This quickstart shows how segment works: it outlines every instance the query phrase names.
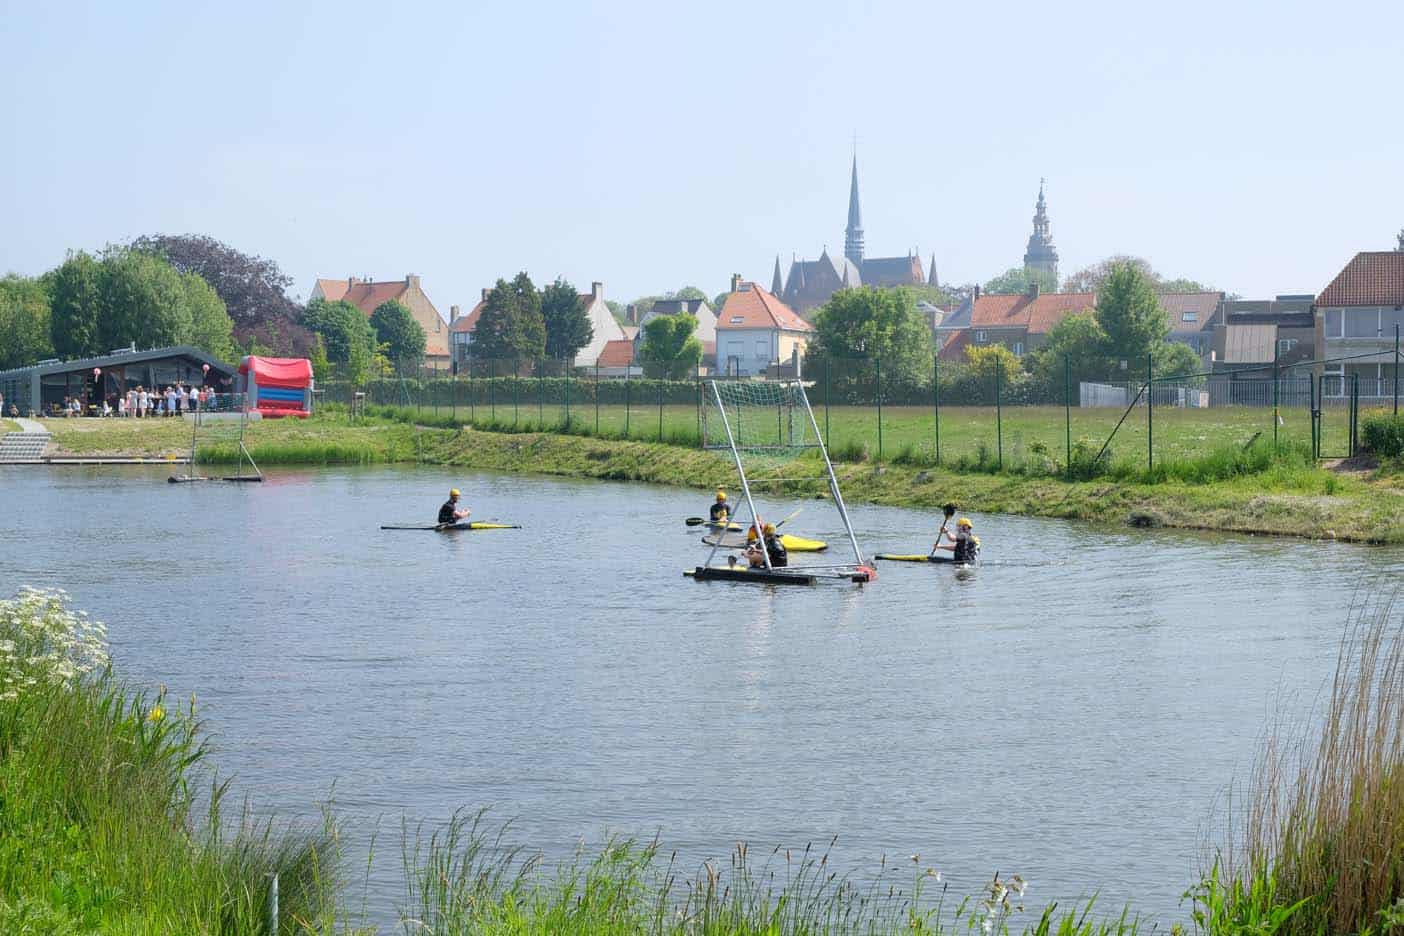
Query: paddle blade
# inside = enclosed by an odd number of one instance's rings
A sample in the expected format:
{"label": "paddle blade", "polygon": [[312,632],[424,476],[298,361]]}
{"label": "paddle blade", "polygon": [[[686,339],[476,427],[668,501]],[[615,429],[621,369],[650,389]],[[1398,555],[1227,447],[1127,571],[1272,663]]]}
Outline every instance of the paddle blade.
{"label": "paddle blade", "polygon": [[685,524],[688,526],[695,526],[702,525],[708,522],[707,518],[697,517],[689,517],[685,519]]}

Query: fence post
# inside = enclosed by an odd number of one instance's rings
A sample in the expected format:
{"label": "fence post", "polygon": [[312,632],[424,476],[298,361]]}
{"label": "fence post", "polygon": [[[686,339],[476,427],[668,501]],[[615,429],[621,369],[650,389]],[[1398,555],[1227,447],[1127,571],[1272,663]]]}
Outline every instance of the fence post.
{"label": "fence post", "polygon": [[1317,410],[1316,395],[1318,377],[1313,373],[1308,379],[1311,439],[1313,460],[1319,460],[1320,456],[1319,431],[1319,416]]}
{"label": "fence post", "polygon": [[877,409],[878,447],[878,459],[881,460],[883,456],[883,432],[882,409],[882,388],[880,364],[880,355],[875,355],[874,361],[875,365],[875,373]]}
{"label": "fence post", "polygon": [[701,386],[702,382],[702,366],[700,360],[695,368],[694,379],[696,420],[699,448],[705,448],[705,441],[703,437],[702,396]]}
{"label": "fence post", "polygon": [[658,430],[657,441],[661,443],[663,439],[664,398],[665,390],[665,384],[664,379],[659,378],[659,388],[658,403],[659,407],[658,414]]}
{"label": "fence post", "polygon": [[593,388],[595,400],[594,411],[595,409],[595,435],[598,436],[600,431],[600,410],[599,387],[599,373],[600,367],[597,360],[595,368],[595,378]]}
{"label": "fence post", "polygon": [[537,428],[539,432],[544,429],[544,382],[545,378],[544,371],[545,358],[538,359],[538,424]]}
{"label": "fence post", "polygon": [[941,463],[940,444],[939,401],[939,352],[933,355],[933,398],[934,420],[935,462],[938,467]]}
{"label": "fence post", "polygon": [[1070,355],[1065,355],[1065,435],[1066,469],[1069,480],[1072,479],[1070,415],[1071,409],[1070,403],[1071,399],[1071,368]]}
{"label": "fence post", "polygon": [[431,379],[431,385],[433,388],[432,396],[434,401],[434,414],[436,418],[439,413],[438,377],[439,376],[438,367],[438,362],[436,359],[434,363],[433,376]]}
{"label": "fence post", "polygon": [[625,402],[626,406],[625,421],[625,439],[629,438],[630,432],[630,414],[631,392],[630,365],[626,364],[625,385]]}
{"label": "fence post", "polygon": [[1352,388],[1350,402],[1350,432],[1349,457],[1353,458],[1356,454],[1358,434],[1359,379],[1359,373],[1352,374]]}
{"label": "fence post", "polygon": [[520,380],[520,360],[513,360],[513,377],[512,381],[513,395],[513,424],[514,430],[519,425],[519,402]]}
{"label": "fence post", "polygon": [[1153,469],[1153,360],[1152,355],[1147,354],[1147,379],[1146,388],[1147,410],[1148,458],[1148,475]]}
{"label": "fence post", "polygon": [[1273,377],[1273,431],[1274,453],[1278,453],[1279,447],[1278,430],[1280,418],[1279,413],[1280,396],[1279,385],[1279,359],[1280,343],[1275,341],[1274,346]]}
{"label": "fence post", "polygon": [[494,359],[490,363],[490,374],[489,379],[488,392],[490,411],[490,418],[495,424],[495,399],[494,388],[496,363]]}
{"label": "fence post", "polygon": [[572,366],[563,362],[565,411],[564,420],[564,429],[569,434],[571,421],[570,410],[570,383]]}
{"label": "fence post", "polygon": [[1002,402],[1001,398],[1002,382],[1002,361],[997,356],[996,361],[995,390],[997,441],[997,468],[1002,471]]}
{"label": "fence post", "polygon": [[824,396],[825,418],[824,443],[827,449],[831,444],[830,417],[830,398],[831,394],[830,371],[830,359],[826,354],[825,358],[824,375]]}
{"label": "fence post", "polygon": [[1393,415],[1398,415],[1399,392],[1400,348],[1400,325],[1396,322],[1395,327],[1393,388]]}
{"label": "fence post", "polygon": [[456,366],[451,373],[451,418],[454,424],[457,425],[457,386],[459,381],[457,379],[457,370]]}

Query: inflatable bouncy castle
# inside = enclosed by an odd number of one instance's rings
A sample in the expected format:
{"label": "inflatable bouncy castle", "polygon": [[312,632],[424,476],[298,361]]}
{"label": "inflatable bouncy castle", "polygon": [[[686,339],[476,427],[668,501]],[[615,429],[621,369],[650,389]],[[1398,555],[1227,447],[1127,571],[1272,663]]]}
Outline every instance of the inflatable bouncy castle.
{"label": "inflatable bouncy castle", "polygon": [[245,408],[264,417],[307,417],[311,411],[313,376],[310,360],[303,358],[271,358],[256,356],[246,356],[238,368],[240,390],[245,394]]}

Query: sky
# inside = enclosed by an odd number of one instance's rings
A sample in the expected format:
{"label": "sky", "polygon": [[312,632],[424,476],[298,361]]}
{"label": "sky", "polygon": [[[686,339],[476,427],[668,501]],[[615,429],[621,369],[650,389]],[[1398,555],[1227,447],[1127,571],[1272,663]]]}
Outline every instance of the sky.
{"label": "sky", "polygon": [[842,251],[855,137],[868,256],[934,255],[943,282],[982,282],[1021,262],[1042,177],[1063,276],[1118,252],[1145,256],[1164,275],[1189,277],[1251,298],[1320,291],[1356,251],[1391,249],[1404,222],[1404,3],[1064,2],[480,3],[43,3],[0,0],[0,43],[8,58],[0,98],[7,138],[0,147],[0,270],[35,275],[60,263],[68,249],[95,249],[148,233],[201,233],[278,262],[305,299],[316,277],[419,275],[439,310],[474,304],[481,288],[524,269],[540,284],[561,275],[585,290],[596,279],[614,301],[693,285],[718,294],[734,272],[769,285],[775,259]]}

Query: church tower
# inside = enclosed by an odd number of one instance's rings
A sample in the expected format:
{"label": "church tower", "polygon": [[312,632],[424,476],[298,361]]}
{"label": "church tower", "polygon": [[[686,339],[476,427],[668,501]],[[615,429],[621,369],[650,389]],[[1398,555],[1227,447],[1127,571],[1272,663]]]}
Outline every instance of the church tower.
{"label": "church tower", "polygon": [[1046,207],[1043,179],[1041,180],[1035,215],[1033,219],[1033,232],[1029,239],[1026,253],[1024,257],[1024,267],[1026,271],[1044,271],[1057,280],[1058,253],[1052,241]]}
{"label": "church tower", "polygon": [[845,256],[857,267],[862,268],[864,249],[864,236],[862,228],[855,153],[852,165],[851,184],[844,252]]}

